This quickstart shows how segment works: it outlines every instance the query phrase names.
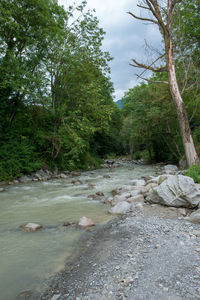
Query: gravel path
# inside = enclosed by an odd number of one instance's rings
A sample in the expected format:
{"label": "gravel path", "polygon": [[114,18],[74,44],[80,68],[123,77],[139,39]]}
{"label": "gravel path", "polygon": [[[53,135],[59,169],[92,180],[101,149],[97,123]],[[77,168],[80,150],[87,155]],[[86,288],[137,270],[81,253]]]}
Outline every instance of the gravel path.
{"label": "gravel path", "polygon": [[[66,265],[66,269],[57,274],[51,283],[49,288],[40,297],[40,299],[51,300],[109,300],[121,300],[125,299],[130,300],[177,300],[181,299],[190,300],[195,300],[200,299],[200,225],[190,223],[184,220],[163,218],[158,213],[157,215],[141,213],[137,216],[129,214],[125,217],[116,219],[107,224],[103,229],[91,234],[91,238],[85,242],[85,248],[77,259],[70,265]],[[167,207],[162,209],[167,211]]]}

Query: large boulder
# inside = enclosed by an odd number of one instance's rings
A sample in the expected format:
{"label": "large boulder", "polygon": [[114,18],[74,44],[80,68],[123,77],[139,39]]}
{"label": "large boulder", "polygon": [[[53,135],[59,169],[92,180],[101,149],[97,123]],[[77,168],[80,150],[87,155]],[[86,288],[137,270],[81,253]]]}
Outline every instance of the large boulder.
{"label": "large boulder", "polygon": [[200,189],[198,189],[194,182],[192,178],[186,176],[180,175],[175,175],[169,177],[161,184],[147,195],[146,201],[154,203],[157,203],[162,204],[167,206],[180,207],[192,208],[197,206],[199,204],[200,200]]}
{"label": "large boulder", "polygon": [[125,201],[117,203],[114,207],[112,207],[109,211],[110,214],[117,214],[121,215],[125,214],[130,211],[131,207],[131,204]]}
{"label": "large boulder", "polygon": [[78,223],[78,227],[79,226],[83,228],[85,228],[90,227],[95,225],[95,224],[91,219],[84,216],[82,217],[81,217]]}
{"label": "large boulder", "polygon": [[33,232],[38,231],[38,230],[43,228],[43,226],[39,224],[31,223],[26,223],[28,224],[24,224],[20,226],[20,230],[21,229],[26,232]]}

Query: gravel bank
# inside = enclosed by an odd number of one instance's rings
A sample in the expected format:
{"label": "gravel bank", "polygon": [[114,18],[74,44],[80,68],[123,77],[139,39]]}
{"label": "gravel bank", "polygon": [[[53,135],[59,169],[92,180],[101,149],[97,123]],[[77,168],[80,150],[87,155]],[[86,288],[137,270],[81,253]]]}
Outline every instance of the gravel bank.
{"label": "gravel bank", "polygon": [[125,217],[116,219],[107,224],[103,229],[93,233],[90,238],[85,242],[85,246],[81,253],[71,265],[67,264],[64,270],[57,274],[50,284],[48,289],[40,296],[40,299],[47,300],[109,300],[121,300],[125,299],[132,300],[177,300],[181,299],[190,300],[195,300],[200,299],[200,225],[190,223],[182,219],[177,219],[177,212],[169,208],[157,206],[152,206],[148,205],[144,211],[136,215],[130,214]]}

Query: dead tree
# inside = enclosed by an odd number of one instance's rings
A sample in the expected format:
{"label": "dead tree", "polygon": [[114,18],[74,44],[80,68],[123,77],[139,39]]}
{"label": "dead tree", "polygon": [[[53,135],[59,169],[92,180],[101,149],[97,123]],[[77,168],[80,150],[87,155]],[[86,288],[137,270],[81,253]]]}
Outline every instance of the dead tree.
{"label": "dead tree", "polygon": [[[167,11],[166,22],[162,16],[160,6],[159,8],[158,0],[143,0],[142,4],[137,6],[143,9],[150,11],[154,18],[143,18],[137,16],[131,12],[128,13],[136,19],[149,22],[157,25],[163,37],[164,41],[165,49],[165,53],[159,57],[149,66],[138,62],[134,58],[132,66],[155,72],[160,72],[164,71],[168,72],[168,82],[164,81],[160,81],[156,82],[152,81],[150,82],[157,83],[162,83],[169,84],[170,89],[171,93],[176,109],[183,143],[188,166],[190,166],[198,163],[199,159],[195,148],[187,114],[186,110],[179,88],[177,81],[174,61],[173,54],[172,31],[172,19],[174,8],[176,4],[183,0],[167,0]],[[166,64],[164,67],[155,68],[154,65],[157,61],[165,56]],[[142,79],[150,81],[140,76],[139,76]]]}

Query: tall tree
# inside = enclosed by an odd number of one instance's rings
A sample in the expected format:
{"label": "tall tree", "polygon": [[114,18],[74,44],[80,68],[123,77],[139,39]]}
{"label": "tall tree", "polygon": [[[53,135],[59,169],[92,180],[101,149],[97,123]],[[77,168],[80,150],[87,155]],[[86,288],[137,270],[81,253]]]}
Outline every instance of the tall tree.
{"label": "tall tree", "polygon": [[[172,34],[173,30],[173,14],[176,4],[181,2],[183,0],[167,0],[167,6],[163,8],[159,5],[158,0],[143,0],[139,7],[145,10],[150,11],[154,18],[140,17],[137,16],[131,12],[128,13],[133,17],[137,19],[149,22],[157,25],[163,37],[164,41],[164,45],[165,53],[153,62],[150,66],[140,63],[133,59],[133,66],[136,67],[142,68],[156,72],[167,71],[168,73],[168,81],[170,88],[171,94],[176,108],[180,129],[186,157],[188,165],[189,166],[193,165],[199,162],[199,159],[195,148],[188,118],[186,110],[179,88],[176,76],[175,66],[173,54],[173,38]],[[165,56],[166,66],[158,68],[154,67],[154,63]],[[166,17],[163,17],[164,10],[166,14]]]}

